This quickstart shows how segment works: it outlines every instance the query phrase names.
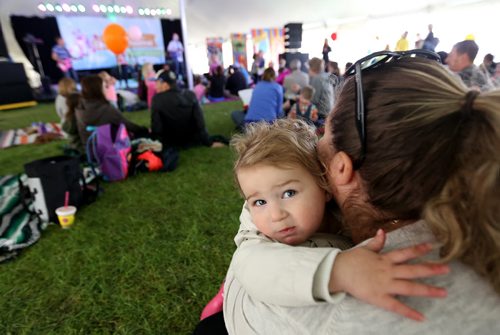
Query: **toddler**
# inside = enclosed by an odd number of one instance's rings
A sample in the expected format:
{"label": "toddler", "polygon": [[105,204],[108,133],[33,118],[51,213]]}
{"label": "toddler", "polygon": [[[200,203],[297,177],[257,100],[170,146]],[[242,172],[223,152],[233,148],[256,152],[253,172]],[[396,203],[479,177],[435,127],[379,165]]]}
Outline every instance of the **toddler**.
{"label": "toddler", "polygon": [[318,119],[318,110],[316,106],[310,101],[314,95],[314,87],[307,85],[301,89],[299,98],[297,102],[292,106],[288,114],[288,118],[295,119],[301,119],[311,123],[315,123]]}
{"label": "toddler", "polygon": [[76,92],[76,84],[74,80],[68,77],[66,77],[61,79],[58,83],[58,93],[55,100],[55,106],[56,112],[60,119],[60,123],[63,124],[65,120],[66,116],[68,110],[66,100],[71,93]]}

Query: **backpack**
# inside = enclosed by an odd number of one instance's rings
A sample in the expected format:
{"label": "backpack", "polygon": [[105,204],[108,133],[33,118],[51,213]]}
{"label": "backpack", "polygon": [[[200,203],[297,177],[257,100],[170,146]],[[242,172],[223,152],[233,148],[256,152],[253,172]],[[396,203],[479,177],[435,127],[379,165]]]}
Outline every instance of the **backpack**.
{"label": "backpack", "polygon": [[78,208],[84,203],[84,196],[82,187],[80,183],[82,180],[85,188],[85,183],[82,179],[82,173],[79,158],[75,157],[61,156],[55,156],[33,161],[24,165],[25,171],[28,178],[28,186],[29,190],[25,190],[25,198],[30,198],[33,202],[35,212],[42,222],[58,222],[55,212],[56,208],[63,206],[65,201],[65,193],[69,192],[69,204]]}
{"label": "backpack", "polygon": [[127,178],[128,172],[128,156],[131,150],[131,143],[125,125],[121,124],[117,127],[110,124],[106,124],[101,126],[96,127],[87,142],[87,156],[88,162],[92,165],[96,163],[100,167],[101,173],[104,179],[110,181],[119,181]]}

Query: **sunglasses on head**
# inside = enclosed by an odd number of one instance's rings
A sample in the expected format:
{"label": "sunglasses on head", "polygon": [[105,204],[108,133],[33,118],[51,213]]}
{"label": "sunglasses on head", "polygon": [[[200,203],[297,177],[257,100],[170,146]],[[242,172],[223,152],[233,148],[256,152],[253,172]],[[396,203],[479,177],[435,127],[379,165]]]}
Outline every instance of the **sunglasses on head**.
{"label": "sunglasses on head", "polygon": [[379,51],[362,58],[354,63],[345,73],[346,78],[347,77],[355,75],[356,95],[356,123],[361,145],[361,152],[359,158],[354,161],[353,166],[355,170],[359,169],[363,163],[366,155],[366,116],[363,92],[362,79],[362,71],[376,68],[388,63],[404,58],[416,57],[429,59],[437,61],[441,64],[441,57],[436,53],[431,51],[420,49],[416,49],[414,50],[398,52],[386,51]]}

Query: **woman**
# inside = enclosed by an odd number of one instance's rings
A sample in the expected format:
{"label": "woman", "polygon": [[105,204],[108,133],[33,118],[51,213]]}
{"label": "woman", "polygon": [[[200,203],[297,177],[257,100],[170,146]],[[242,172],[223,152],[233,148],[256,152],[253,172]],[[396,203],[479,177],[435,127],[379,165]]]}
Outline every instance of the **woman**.
{"label": "woman", "polygon": [[283,88],[275,82],[276,75],[273,68],[267,68],[264,72],[262,79],[254,88],[247,112],[239,111],[232,112],[232,118],[238,128],[242,130],[245,124],[246,123],[265,121],[271,122],[284,116],[283,107]]}
{"label": "woman", "polygon": [[139,137],[148,135],[148,129],[138,125],[128,120],[114,107],[108,102],[104,94],[103,79],[97,75],[92,75],[86,77],[81,80],[82,92],[82,99],[81,103],[76,109],[76,118],[81,141],[85,145],[90,134],[85,127],[90,126],[98,126],[106,124],[112,124],[117,126],[121,123],[125,124],[128,132],[131,137]]}
{"label": "woman", "polygon": [[[262,303],[248,295],[229,272],[225,284],[224,318],[230,334],[364,334],[368,333],[421,334],[497,334],[500,327],[500,214],[497,207],[500,200],[500,158],[498,151],[500,144],[500,92],[481,93],[470,91],[436,61],[414,57],[383,57],[384,62],[366,57],[365,62],[356,62],[357,75],[348,78],[334,109],[327,119],[325,135],[321,140],[318,149],[327,170],[332,193],[342,212],[344,228],[358,244],[374,234],[381,227],[389,233],[384,251],[424,242],[435,242],[439,246],[429,259],[437,261],[450,261],[451,272],[447,275],[427,279],[425,283],[446,288],[449,294],[446,299],[407,298],[403,302],[425,314],[427,321],[419,323],[361,302],[348,295],[333,305],[322,302],[309,306],[292,308]],[[275,246],[269,257],[275,259],[280,276],[289,273],[296,283],[302,278],[320,278],[332,269],[323,263],[324,256],[319,249],[308,249],[307,255],[299,249],[283,246],[279,257]],[[308,269],[288,269],[288,260],[302,258]],[[371,64],[367,70],[360,70],[365,64]],[[344,288],[356,283],[341,283]],[[397,285],[406,285],[404,277]],[[316,251],[322,258],[313,256]],[[243,213],[241,219],[249,216]]]}
{"label": "woman", "polygon": [[323,47],[322,51],[323,59],[326,69],[324,70],[328,72],[328,67],[327,69],[329,62],[329,54],[331,51],[332,50],[328,43],[328,39],[326,38],[325,38]]}
{"label": "woman", "polygon": [[214,74],[209,76],[209,84],[207,90],[207,98],[212,102],[219,102],[225,100],[225,94],[224,90],[226,82],[226,80],[223,67],[219,65],[216,68]]}

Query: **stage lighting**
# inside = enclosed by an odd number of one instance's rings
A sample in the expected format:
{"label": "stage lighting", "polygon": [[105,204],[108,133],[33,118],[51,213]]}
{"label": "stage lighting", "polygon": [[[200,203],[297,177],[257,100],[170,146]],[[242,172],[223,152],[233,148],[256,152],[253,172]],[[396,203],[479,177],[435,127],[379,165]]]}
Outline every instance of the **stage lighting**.
{"label": "stage lighting", "polygon": [[123,6],[120,7],[120,11],[122,14],[126,14],[126,8]]}
{"label": "stage lighting", "polygon": [[101,12],[104,13],[108,12],[107,11],[107,7],[104,5],[100,5],[99,7]]}
{"label": "stage lighting", "polygon": [[46,7],[47,10],[51,12],[54,11],[54,6],[51,4],[47,4]]}
{"label": "stage lighting", "polygon": [[78,9],[76,5],[70,5],[70,10],[73,12],[78,12]]}
{"label": "stage lighting", "polygon": [[68,4],[64,3],[61,5],[61,6],[63,10],[63,11],[68,12],[72,11],[71,10],[70,6]]}
{"label": "stage lighting", "polygon": [[108,7],[107,5],[107,10],[109,13],[113,13],[114,11],[113,7],[110,5]]}
{"label": "stage lighting", "polygon": [[155,16],[157,14],[156,9],[151,9],[150,14],[150,15]]}
{"label": "stage lighting", "polygon": [[63,11],[63,9],[61,5],[58,4],[57,3],[54,7],[56,11],[61,12]]}
{"label": "stage lighting", "polygon": [[129,14],[133,14],[133,8],[131,6],[127,5],[126,8],[127,13]]}
{"label": "stage lighting", "polygon": [[97,13],[101,12],[100,11],[100,9],[98,5],[96,4],[95,3],[92,7],[93,11]]}
{"label": "stage lighting", "polygon": [[168,15],[172,15],[172,10],[169,8],[166,9],[166,14]]}
{"label": "stage lighting", "polygon": [[39,4],[37,8],[41,11],[44,12],[47,10],[46,6],[43,4]]}
{"label": "stage lighting", "polygon": [[144,15],[144,10],[141,8],[140,7],[138,11],[139,15],[143,16],[141,15]]}
{"label": "stage lighting", "polygon": [[114,7],[114,12],[116,13],[120,13],[120,6],[118,5],[114,5],[113,9]]}
{"label": "stage lighting", "polygon": [[144,14],[146,15],[150,15],[150,9],[149,8],[145,8],[144,10]]}

